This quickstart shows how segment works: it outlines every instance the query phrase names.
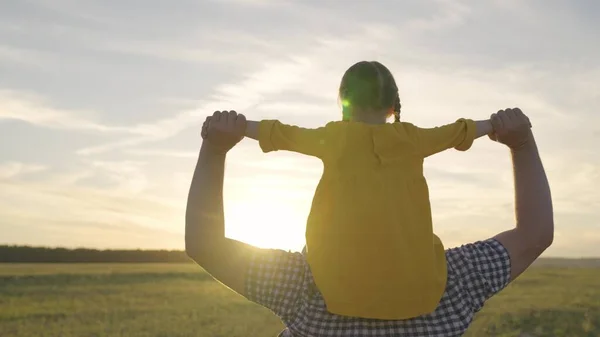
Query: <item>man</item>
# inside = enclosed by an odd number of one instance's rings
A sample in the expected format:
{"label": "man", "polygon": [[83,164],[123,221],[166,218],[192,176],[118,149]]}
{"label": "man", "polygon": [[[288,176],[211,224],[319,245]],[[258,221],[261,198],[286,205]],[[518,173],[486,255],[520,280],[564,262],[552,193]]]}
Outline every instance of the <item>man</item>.
{"label": "man", "polygon": [[372,320],[333,315],[327,311],[322,297],[315,286],[304,255],[273,249],[261,249],[224,237],[223,195],[222,194],[226,153],[243,138],[246,125],[245,117],[233,111],[214,112],[209,126],[203,129],[204,138],[189,194],[186,217],[186,253],[216,279],[245,297],[270,309],[281,318],[287,327],[280,336],[457,336],[463,335],[472,320],[473,315],[483,307],[484,302],[514,280],[533,263],[552,242],[554,229],[552,204],[549,186],[528,119],[519,108],[502,110],[491,116],[495,132],[490,138],[509,147],[513,163],[515,184],[516,226],[489,239],[447,250],[448,279],[445,292],[436,310],[429,314],[411,319],[394,321]]}

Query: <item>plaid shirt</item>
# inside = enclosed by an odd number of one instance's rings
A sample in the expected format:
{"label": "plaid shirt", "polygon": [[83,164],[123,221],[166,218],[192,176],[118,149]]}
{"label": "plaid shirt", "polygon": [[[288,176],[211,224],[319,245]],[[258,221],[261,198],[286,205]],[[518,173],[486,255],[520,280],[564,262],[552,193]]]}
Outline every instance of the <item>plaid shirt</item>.
{"label": "plaid shirt", "polygon": [[436,310],[430,314],[406,320],[377,320],[339,316],[328,312],[323,297],[315,286],[309,266],[303,254],[271,249],[261,250],[254,255],[248,271],[246,282],[247,298],[273,311],[287,327],[278,337],[362,337],[366,336],[383,337],[459,336],[464,333],[472,321],[474,314],[482,308],[486,300],[504,288],[510,280],[510,260],[507,251],[495,238],[446,250],[446,255],[448,270],[446,289]]}

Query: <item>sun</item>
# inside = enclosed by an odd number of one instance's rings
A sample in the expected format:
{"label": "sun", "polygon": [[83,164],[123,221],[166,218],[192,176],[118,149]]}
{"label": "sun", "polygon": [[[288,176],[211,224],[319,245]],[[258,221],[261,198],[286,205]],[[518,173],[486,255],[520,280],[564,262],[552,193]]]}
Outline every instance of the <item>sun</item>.
{"label": "sun", "polygon": [[271,248],[296,251],[301,251],[305,243],[305,238],[304,234],[306,225],[305,223],[307,215],[292,206],[281,203],[261,203],[251,200],[244,202],[239,202],[225,208],[225,235],[230,238],[244,242],[260,248]]}

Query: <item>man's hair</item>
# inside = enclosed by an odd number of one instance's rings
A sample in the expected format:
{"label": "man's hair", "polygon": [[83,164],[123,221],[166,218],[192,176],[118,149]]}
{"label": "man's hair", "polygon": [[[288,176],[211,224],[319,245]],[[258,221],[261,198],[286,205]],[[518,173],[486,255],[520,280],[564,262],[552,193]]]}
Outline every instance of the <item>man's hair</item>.
{"label": "man's hair", "polygon": [[345,120],[348,113],[348,108],[358,108],[378,110],[393,108],[395,121],[399,123],[401,106],[398,90],[395,80],[389,69],[382,64],[376,61],[360,61],[349,68],[342,77],[339,93]]}

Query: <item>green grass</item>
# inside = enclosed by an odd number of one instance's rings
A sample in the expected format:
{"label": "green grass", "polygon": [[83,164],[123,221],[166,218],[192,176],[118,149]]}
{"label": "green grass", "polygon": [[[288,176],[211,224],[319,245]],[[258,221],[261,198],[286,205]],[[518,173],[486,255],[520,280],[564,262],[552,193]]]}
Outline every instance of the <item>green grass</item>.
{"label": "green grass", "polygon": [[[90,337],[95,336],[204,336],[217,337],[276,336],[283,327],[279,320],[267,310],[244,299],[213,280],[198,267],[192,264],[0,264],[0,336]],[[523,332],[534,336],[600,336],[600,268],[563,268],[537,267],[529,271],[499,295],[490,300],[478,315],[466,336],[520,336]]]}

